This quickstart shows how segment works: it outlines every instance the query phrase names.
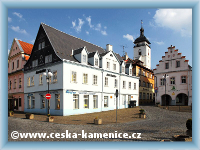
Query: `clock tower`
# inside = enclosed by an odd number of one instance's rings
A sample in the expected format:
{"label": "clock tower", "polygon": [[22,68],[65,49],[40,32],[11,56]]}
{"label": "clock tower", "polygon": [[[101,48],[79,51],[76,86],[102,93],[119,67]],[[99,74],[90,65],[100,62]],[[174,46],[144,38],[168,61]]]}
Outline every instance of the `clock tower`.
{"label": "clock tower", "polygon": [[142,21],[141,24],[140,35],[134,42],[134,60],[138,59],[139,60],[143,62],[144,67],[151,69],[151,49],[150,44],[151,44],[148,39],[144,36],[144,30],[142,26]]}

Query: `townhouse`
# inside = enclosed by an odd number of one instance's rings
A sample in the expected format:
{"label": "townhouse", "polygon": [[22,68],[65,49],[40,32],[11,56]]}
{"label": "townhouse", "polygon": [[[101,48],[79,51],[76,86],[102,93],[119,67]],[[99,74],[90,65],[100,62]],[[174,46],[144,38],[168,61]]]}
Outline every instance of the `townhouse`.
{"label": "townhouse", "polygon": [[[100,47],[65,33],[49,26],[45,24],[41,23],[38,32],[31,55],[24,68],[24,84],[25,88],[24,92],[25,106],[25,112],[47,114],[49,106],[51,115],[62,115],[62,116],[95,112],[106,111],[116,109],[116,104],[119,109],[130,107],[130,104],[134,104],[138,107],[139,78],[132,75],[132,63],[126,65],[121,56],[113,51],[112,45],[106,44],[106,50]],[[46,77],[43,73],[48,71],[53,74],[48,78],[49,88],[47,82]],[[49,105],[45,97],[48,90],[52,97],[49,102]],[[119,93],[120,96],[116,97],[116,89]]]}

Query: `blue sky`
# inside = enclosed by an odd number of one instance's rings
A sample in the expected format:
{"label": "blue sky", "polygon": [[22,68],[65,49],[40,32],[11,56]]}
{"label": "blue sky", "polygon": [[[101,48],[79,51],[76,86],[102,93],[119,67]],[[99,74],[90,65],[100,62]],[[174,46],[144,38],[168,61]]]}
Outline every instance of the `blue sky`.
{"label": "blue sky", "polygon": [[124,50],[127,52],[129,57],[133,59],[133,42],[140,34],[141,20],[143,20],[144,35],[148,38],[151,43],[151,52],[152,56],[151,61],[151,69],[154,69],[164,55],[167,48],[172,45],[179,49],[179,52],[189,60],[189,64],[192,66],[192,9],[8,9],[8,51],[11,47],[11,45],[14,38],[33,44],[35,39],[41,22],[53,27],[64,32],[104,48],[106,48],[106,44],[110,44],[113,45],[113,50],[121,55],[123,54],[123,46],[125,46]]}

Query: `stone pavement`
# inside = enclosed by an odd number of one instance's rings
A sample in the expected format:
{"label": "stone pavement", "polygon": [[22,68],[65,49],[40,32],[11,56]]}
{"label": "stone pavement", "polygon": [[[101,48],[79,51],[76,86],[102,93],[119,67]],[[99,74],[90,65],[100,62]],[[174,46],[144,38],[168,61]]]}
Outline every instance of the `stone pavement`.
{"label": "stone pavement", "polygon": [[[100,125],[95,125],[91,124],[87,125],[75,125],[63,124],[51,123],[33,120],[23,119],[11,117],[8,118],[8,141],[159,141],[164,140],[171,139],[173,135],[184,134],[187,129],[185,124],[187,119],[192,117],[192,113],[188,112],[179,112],[171,111],[152,106],[142,106],[141,108],[145,109],[146,115],[147,113],[147,118],[142,120],[138,120],[133,122],[123,123],[112,124]],[[27,138],[19,138],[15,140],[11,138],[11,132],[16,131],[23,133],[36,133],[34,132],[41,133],[47,133],[48,136],[51,133],[65,133],[67,129],[69,133],[75,133],[80,134],[83,129],[85,133],[128,133],[129,136],[133,133],[141,133],[141,138],[138,139],[134,138],[126,139],[128,138],[98,138],[100,139],[89,138],[85,139],[78,135],[77,138]]]}

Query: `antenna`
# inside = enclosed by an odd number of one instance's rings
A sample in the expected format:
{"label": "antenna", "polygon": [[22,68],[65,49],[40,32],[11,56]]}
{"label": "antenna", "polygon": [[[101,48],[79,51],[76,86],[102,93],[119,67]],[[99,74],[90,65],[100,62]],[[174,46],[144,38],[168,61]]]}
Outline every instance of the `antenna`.
{"label": "antenna", "polygon": [[122,47],[123,47],[123,56],[125,56],[125,52],[126,53],[124,49],[125,48],[129,48],[127,46],[121,45],[119,46]]}
{"label": "antenna", "polygon": [[141,29],[142,27],[143,21],[141,19]]}

